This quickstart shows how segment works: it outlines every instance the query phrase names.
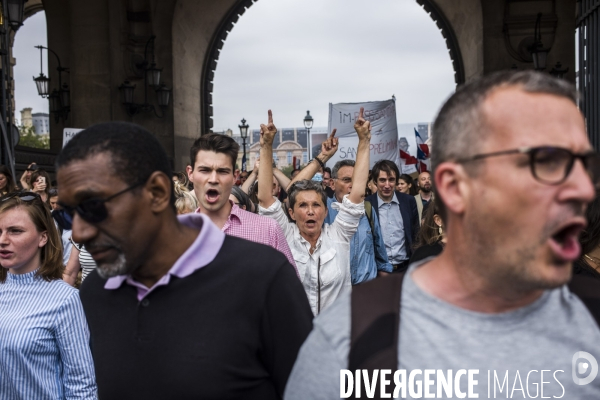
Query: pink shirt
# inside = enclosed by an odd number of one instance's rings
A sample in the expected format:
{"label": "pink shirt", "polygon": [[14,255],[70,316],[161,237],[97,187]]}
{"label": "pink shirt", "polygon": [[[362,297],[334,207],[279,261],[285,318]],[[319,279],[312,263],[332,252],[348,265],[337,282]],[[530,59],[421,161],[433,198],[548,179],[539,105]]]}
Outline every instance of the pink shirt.
{"label": "pink shirt", "polygon": [[[243,210],[231,201],[232,208],[229,216],[221,231],[228,235],[234,236],[254,242],[264,244],[272,247],[285,255],[298,274],[295,262],[291,251],[283,231],[279,225],[275,220]],[[195,211],[200,214],[200,207]]]}

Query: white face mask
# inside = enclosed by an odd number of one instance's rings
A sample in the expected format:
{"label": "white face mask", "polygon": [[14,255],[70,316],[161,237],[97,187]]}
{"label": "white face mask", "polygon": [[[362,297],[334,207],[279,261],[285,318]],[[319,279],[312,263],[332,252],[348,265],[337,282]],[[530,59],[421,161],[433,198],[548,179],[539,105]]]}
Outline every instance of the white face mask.
{"label": "white face mask", "polygon": [[313,176],[312,181],[321,182],[323,181],[323,174],[319,172]]}

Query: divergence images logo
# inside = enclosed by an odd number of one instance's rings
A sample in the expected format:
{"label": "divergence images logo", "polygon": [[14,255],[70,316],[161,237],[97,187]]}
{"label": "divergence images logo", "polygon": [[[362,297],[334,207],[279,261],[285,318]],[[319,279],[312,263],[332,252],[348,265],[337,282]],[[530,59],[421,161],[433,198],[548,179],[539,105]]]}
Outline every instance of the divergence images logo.
{"label": "divergence images logo", "polygon": [[[592,382],[596,377],[598,373],[598,365],[597,361],[594,356],[588,353],[583,351],[579,351],[574,354],[572,360],[572,377],[575,384],[580,385],[586,385]],[[578,377],[588,373],[589,370],[589,374],[583,378]],[[583,361],[583,359],[587,361]]]}

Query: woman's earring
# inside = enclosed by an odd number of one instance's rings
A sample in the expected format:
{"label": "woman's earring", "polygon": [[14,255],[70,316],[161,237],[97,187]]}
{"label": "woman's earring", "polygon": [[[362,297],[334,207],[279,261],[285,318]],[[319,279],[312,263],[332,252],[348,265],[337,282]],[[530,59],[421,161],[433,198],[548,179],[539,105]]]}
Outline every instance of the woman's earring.
{"label": "woman's earring", "polygon": [[441,236],[443,235],[443,231],[442,226],[439,226],[438,229],[439,235]]}

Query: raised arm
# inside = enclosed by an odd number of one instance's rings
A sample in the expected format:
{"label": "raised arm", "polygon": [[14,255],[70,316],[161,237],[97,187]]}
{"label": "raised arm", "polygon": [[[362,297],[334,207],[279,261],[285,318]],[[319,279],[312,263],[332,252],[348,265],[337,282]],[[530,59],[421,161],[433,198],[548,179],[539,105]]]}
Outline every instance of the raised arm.
{"label": "raised arm", "polygon": [[[321,161],[324,165],[337,151],[338,147],[338,138],[335,138],[336,129],[334,129],[330,135],[327,140],[322,143],[321,150],[320,154],[316,158]],[[298,181],[305,180],[310,180],[317,172],[320,169],[321,165],[319,162],[313,159],[310,163],[306,165],[294,179],[290,182],[286,188],[287,189],[294,183]]]}
{"label": "raised arm", "polygon": [[249,175],[247,179],[244,183],[241,188],[244,193],[249,194],[250,189],[256,180],[258,175],[260,161],[257,159],[254,165],[254,167],[252,171]]}
{"label": "raised arm", "polygon": [[261,124],[260,141],[261,146],[260,153],[261,167],[259,168],[258,179],[258,195],[259,205],[264,208],[269,208],[275,201],[272,195],[273,159],[272,153],[273,149],[272,147],[274,138],[277,132],[277,129],[273,123],[272,113],[270,109],[268,112],[268,125]]}
{"label": "raised arm", "polygon": [[358,135],[359,141],[357,152],[357,157],[352,178],[352,188],[348,198],[350,202],[357,204],[362,202],[365,194],[365,190],[368,179],[370,150],[371,128],[370,122],[363,119],[364,109],[365,108],[361,107],[359,117],[354,124],[354,128]]}
{"label": "raised arm", "polygon": [[277,168],[274,168],[273,173],[281,188],[285,190],[290,186],[291,182],[290,178],[287,177],[282,171]]}

